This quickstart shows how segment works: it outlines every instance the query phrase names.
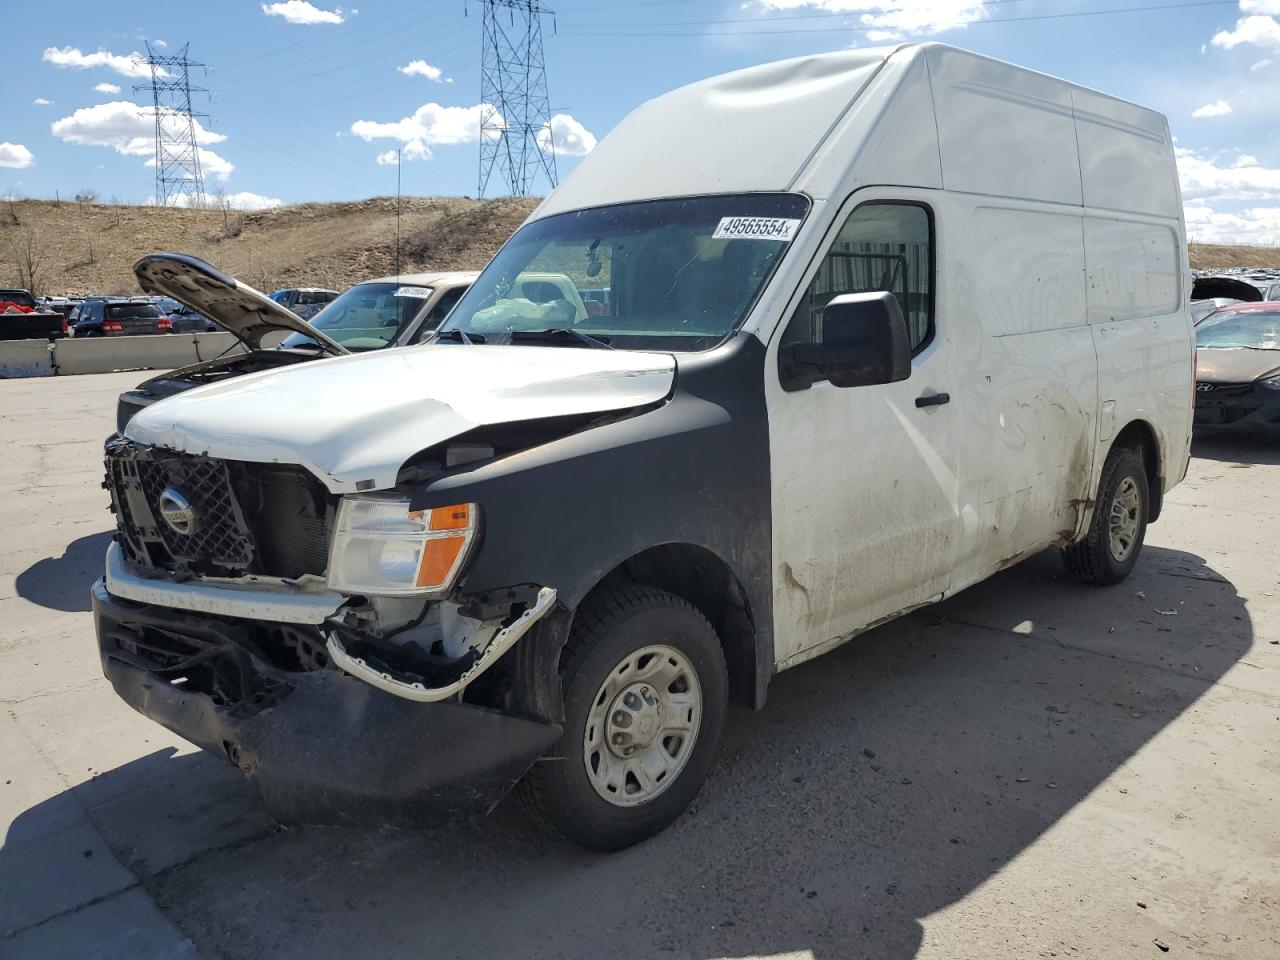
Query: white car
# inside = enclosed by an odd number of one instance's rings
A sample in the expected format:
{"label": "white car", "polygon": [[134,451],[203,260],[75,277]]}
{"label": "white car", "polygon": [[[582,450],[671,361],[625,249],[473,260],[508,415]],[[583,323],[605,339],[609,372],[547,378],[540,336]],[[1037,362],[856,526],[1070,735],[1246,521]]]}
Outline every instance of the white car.
{"label": "white car", "polygon": [[[539,818],[582,847],[617,850],[661,830],[685,810],[711,768],[731,701],[760,708],[772,677],[898,615],[956,592],[1047,547],[1060,547],[1071,572],[1089,584],[1115,585],[1138,563],[1146,528],[1188,466],[1194,380],[1186,238],[1172,140],[1162,115],[1067,82],[940,44],[905,45],[772,62],[690,85],[639,106],[559,185],[496,255],[425,346],[325,359],[193,389],[143,409],[108,448],[108,479],[120,527],[92,596],[105,674],[134,708],[241,767],[259,787],[268,809],[281,820],[431,819],[440,808],[489,807],[516,782]],[[178,296],[159,276],[143,286]]]}

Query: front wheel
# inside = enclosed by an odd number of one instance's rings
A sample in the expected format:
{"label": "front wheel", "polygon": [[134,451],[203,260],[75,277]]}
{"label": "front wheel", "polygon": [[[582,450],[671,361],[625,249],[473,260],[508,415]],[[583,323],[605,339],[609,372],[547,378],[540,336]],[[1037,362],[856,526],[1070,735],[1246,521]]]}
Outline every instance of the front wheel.
{"label": "front wheel", "polygon": [[521,795],[534,817],[571,842],[590,850],[617,851],[661,831],[681,814],[695,796],[714,761],[726,711],[728,687],[725,660],[717,635],[705,617],[687,601],[661,590],[636,585],[590,599],[580,609],[562,659],[560,672],[565,704],[565,727],[561,738],[521,783]]}
{"label": "front wheel", "polygon": [[1126,578],[1136,565],[1144,540],[1150,502],[1148,481],[1141,455],[1131,448],[1113,448],[1105,461],[1099,485],[1099,493],[1087,537],[1064,548],[1064,560],[1069,571],[1083,582],[1099,585],[1113,585]]}

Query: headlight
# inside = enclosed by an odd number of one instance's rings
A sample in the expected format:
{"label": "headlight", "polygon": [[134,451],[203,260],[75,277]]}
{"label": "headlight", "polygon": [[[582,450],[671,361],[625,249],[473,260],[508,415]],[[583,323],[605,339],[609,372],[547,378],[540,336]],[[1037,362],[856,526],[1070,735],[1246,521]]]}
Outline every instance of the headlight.
{"label": "headlight", "polygon": [[1263,387],[1275,390],[1280,390],[1280,375],[1275,375],[1259,381]]}
{"label": "headlight", "polygon": [[433,595],[446,592],[456,579],[476,536],[478,508],[475,504],[460,504],[426,510],[410,510],[409,501],[398,497],[349,495],[341,500],[330,550],[328,581],[330,587],[341,592],[391,596]]}

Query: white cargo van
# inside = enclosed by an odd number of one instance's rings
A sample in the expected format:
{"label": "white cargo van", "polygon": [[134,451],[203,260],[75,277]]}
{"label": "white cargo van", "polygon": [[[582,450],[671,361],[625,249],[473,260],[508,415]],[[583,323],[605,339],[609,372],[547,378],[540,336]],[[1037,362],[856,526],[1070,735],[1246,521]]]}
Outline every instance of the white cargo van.
{"label": "white cargo van", "polygon": [[[1186,470],[1192,415],[1193,352],[1184,225],[1170,135],[1161,115],[1066,82],[939,44],[807,56],[705,80],[646,103],[624,120],[508,241],[428,344],[265,371],[184,392],[140,411],[108,446],[108,482],[120,527],[93,597],[104,668],[120,695],[140,711],[242,767],[280,820],[432,819],[444,810],[492,803],[518,781],[533,810],[568,839],[591,848],[617,849],[659,831],[688,805],[712,765],[729,701],[760,708],[773,675],[1055,544],[1082,580],[1113,585],[1137,563],[1146,526]],[[247,314],[261,306],[232,280],[188,258],[147,259],[147,290]]]}

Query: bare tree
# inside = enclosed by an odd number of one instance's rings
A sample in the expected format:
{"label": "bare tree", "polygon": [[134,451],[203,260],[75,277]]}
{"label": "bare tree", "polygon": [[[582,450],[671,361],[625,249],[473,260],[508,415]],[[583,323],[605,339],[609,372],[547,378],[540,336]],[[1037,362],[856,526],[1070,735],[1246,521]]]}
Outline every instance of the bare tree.
{"label": "bare tree", "polygon": [[25,288],[34,296],[40,295],[40,288],[43,282],[45,253],[42,233],[34,223],[14,230],[10,238],[10,253],[15,266],[19,286]]}

